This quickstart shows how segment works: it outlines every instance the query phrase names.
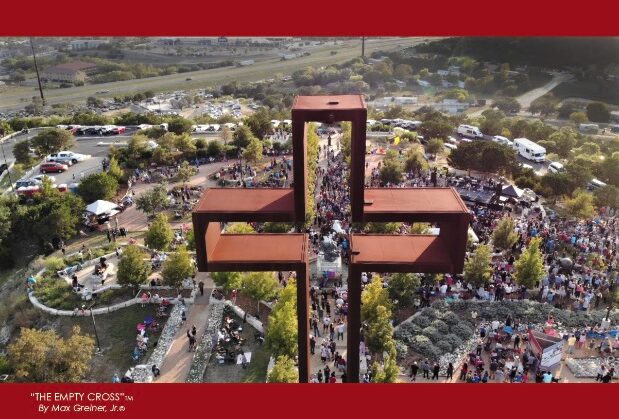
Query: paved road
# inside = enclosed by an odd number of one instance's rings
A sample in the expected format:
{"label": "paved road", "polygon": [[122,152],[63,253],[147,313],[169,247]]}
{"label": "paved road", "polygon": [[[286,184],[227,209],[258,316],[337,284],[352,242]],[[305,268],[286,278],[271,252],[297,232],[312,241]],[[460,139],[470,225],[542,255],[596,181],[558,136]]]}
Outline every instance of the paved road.
{"label": "paved road", "polygon": [[[150,90],[157,92],[165,91],[198,89],[210,86],[220,86],[232,81],[245,82],[255,81],[271,77],[277,73],[289,74],[309,66],[319,67],[332,64],[342,63],[360,55],[360,39],[354,39],[337,46],[326,46],[319,50],[312,51],[311,55],[290,60],[270,59],[245,67],[229,67],[141,79],[60,89],[51,89],[44,91],[48,104],[71,103],[84,103],[88,96],[93,96],[98,91],[109,89],[109,93],[97,96],[102,98],[111,97],[121,94],[135,93]],[[390,50],[405,47],[424,42],[424,38],[377,38],[366,40],[365,46],[367,55],[376,50]],[[0,110],[23,109],[25,103],[29,102],[34,93],[33,88],[7,89],[0,97]],[[337,51],[336,55],[331,55],[331,51]]]}
{"label": "paved road", "polygon": [[[571,80],[573,76],[566,73],[552,73],[553,79],[546,84],[538,88],[529,91],[515,98],[523,108],[519,115],[523,115],[527,114],[525,110],[527,109],[533,101],[546,94],[563,82]],[[475,117],[481,116],[484,111],[491,108],[491,104],[489,104],[467,114],[468,116]]]}

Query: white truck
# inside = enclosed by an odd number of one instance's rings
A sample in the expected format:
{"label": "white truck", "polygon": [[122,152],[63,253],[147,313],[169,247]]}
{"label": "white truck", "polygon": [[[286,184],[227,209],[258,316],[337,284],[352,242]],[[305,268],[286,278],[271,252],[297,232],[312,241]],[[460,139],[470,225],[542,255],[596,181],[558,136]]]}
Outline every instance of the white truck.
{"label": "white truck", "polygon": [[524,138],[515,138],[514,141],[514,147],[518,152],[521,156],[528,160],[536,162],[544,162],[546,159],[546,149],[543,147],[528,139]]}
{"label": "white truck", "polygon": [[472,138],[483,138],[483,134],[478,127],[462,124],[464,125],[459,125],[457,129],[457,134],[458,134],[463,137]]}

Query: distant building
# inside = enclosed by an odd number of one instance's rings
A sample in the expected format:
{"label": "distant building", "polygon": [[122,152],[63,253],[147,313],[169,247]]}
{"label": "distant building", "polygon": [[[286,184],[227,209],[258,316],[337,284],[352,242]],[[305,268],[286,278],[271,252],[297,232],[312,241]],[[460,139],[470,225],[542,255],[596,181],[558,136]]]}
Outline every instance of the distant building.
{"label": "distant building", "polygon": [[71,62],[62,64],[47,68],[41,72],[41,78],[47,81],[68,82],[72,83],[85,81],[87,75],[90,74],[96,70],[96,64],[80,61]]}
{"label": "distant building", "polygon": [[97,39],[88,39],[84,40],[80,39],[78,40],[74,40],[69,43],[69,50],[76,50],[91,49],[96,48],[101,45],[109,44],[109,40]]}
{"label": "distant building", "polygon": [[415,97],[384,97],[382,98],[378,98],[372,102],[372,105],[378,107],[383,107],[393,105],[406,105],[413,104],[411,105],[417,104],[419,98]]}
{"label": "distant building", "polygon": [[223,46],[227,46],[228,44],[228,39],[229,38],[221,36],[223,37],[219,37],[217,41],[218,45]]}
{"label": "distant building", "polygon": [[441,103],[430,104],[429,106],[439,111],[451,114],[457,114],[465,111],[471,106],[467,103],[459,102],[455,99],[444,99]]}

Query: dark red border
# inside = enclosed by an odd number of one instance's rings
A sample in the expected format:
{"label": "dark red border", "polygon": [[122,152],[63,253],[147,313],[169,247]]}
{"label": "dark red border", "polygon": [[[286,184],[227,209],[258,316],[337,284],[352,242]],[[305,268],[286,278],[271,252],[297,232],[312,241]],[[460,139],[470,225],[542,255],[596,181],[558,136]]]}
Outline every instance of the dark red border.
{"label": "dark red border", "polygon": [[[314,0],[303,3],[283,0],[241,2],[203,0],[194,4],[188,0],[164,1],[108,0],[104,2],[86,2],[82,0],[47,1],[39,3],[6,0],[0,7],[0,36],[336,36],[437,36],[446,35],[525,36],[619,36],[618,12],[619,6],[617,0],[605,0],[572,5],[564,0],[521,0],[509,2],[490,0],[467,2],[460,0],[424,1],[401,0],[365,4],[358,0]],[[163,418],[198,417],[213,418],[270,417],[353,417],[357,418],[420,417],[428,418],[457,417],[529,417],[546,416],[554,418],[588,417],[613,410],[613,397],[619,387],[589,384],[551,385],[376,385],[339,385],[327,387],[320,385],[172,385],[160,384],[142,385],[104,384],[78,385],[0,384],[0,407],[3,417],[20,418],[52,416],[123,416]],[[76,413],[43,415],[37,412],[38,402],[30,395],[34,392],[123,393],[133,397],[134,401],[122,403],[126,411],[118,414]]]}
{"label": "dark red border", "polygon": [[452,35],[535,36],[606,36],[619,35],[617,16],[619,6],[615,0],[602,0],[573,4],[564,0],[519,0],[515,1],[483,0],[468,1],[456,0],[423,1],[405,0],[392,0],[388,2],[365,2],[357,0],[316,0],[302,1],[278,0],[258,1],[236,0],[181,0],[175,1],[153,0],[109,0],[103,1],[59,0],[31,2],[6,1],[1,5],[0,36],[133,36],[231,36],[292,36],[429,36]]}
{"label": "dark red border", "polygon": [[[555,385],[549,384],[455,384],[451,385],[419,384],[370,385],[366,384],[335,384],[328,387],[318,384],[280,385],[276,384],[243,385],[205,384],[201,385],[175,384],[95,384],[89,385],[9,385],[0,387],[3,417],[29,418],[34,417],[103,417],[190,418],[220,419],[253,417],[258,418],[311,418],[324,417],[336,419],[347,418],[416,418],[441,419],[446,417],[463,418],[497,417],[504,418],[533,418],[540,417],[559,418],[590,417],[599,413],[612,411],[613,395],[617,390],[617,385],[588,384]],[[133,398],[133,401],[101,403],[111,409],[112,404],[125,407],[125,412],[81,413],[72,411],[75,402],[46,402],[45,405],[55,404],[69,407],[70,412],[41,414],[37,411],[39,403],[30,395],[34,392],[99,394],[122,393]]]}

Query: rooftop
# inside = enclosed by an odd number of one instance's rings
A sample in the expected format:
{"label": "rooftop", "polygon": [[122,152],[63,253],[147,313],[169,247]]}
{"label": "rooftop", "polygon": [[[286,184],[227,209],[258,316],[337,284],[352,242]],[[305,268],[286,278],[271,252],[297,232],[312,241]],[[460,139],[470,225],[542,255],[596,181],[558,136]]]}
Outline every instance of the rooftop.
{"label": "rooftop", "polygon": [[441,273],[452,272],[452,262],[449,253],[449,247],[442,237],[433,235],[378,235],[354,234],[351,239],[352,263],[365,265],[364,269],[371,271]]}
{"label": "rooftop", "polygon": [[264,221],[268,220],[294,221],[294,206],[293,189],[289,188],[284,189],[280,188],[210,188],[203,195],[194,213],[217,215],[217,220],[224,221]]}
{"label": "rooftop", "polygon": [[293,104],[293,110],[326,110],[324,109],[341,110],[366,109],[366,104],[362,95],[335,95],[333,96],[297,96]]}

